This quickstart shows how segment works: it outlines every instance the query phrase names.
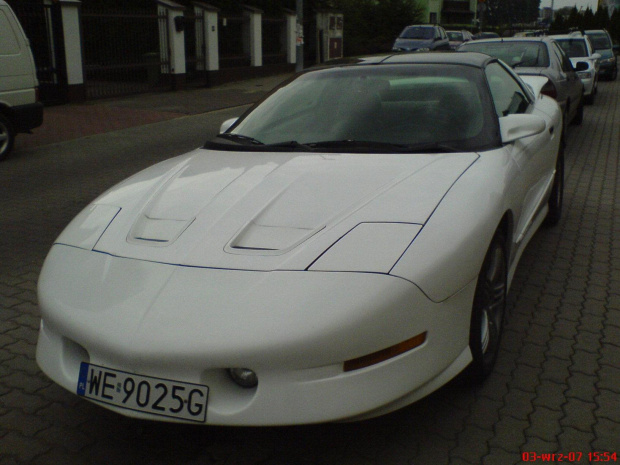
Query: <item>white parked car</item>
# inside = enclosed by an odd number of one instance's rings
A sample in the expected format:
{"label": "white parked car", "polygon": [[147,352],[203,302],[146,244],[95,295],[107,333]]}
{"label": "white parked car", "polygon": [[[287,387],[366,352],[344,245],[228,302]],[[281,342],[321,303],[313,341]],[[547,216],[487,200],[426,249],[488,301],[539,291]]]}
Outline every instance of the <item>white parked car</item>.
{"label": "white parked car", "polygon": [[593,104],[597,93],[601,55],[595,52],[588,36],[573,34],[569,35],[556,35],[550,36],[558,43],[570,60],[574,68],[578,67],[580,62],[584,63],[588,66],[577,73],[581,80],[584,86],[584,99],[587,104]]}
{"label": "white parked car", "polygon": [[122,414],[143,419],[225,425],[278,425],[363,419],[385,413],[425,397],[467,368],[472,379],[481,380],[492,371],[500,343],[507,293],[522,252],[543,221],[554,224],[561,216],[563,184],[562,117],[557,102],[539,93],[547,78],[527,77],[528,85],[499,60],[477,53],[426,53],[374,57],[352,64],[304,72],[281,86],[202,148],[153,166],[110,189],[79,214],[54,243],[40,274],[39,299],[42,319],[37,350],[37,363],[52,380],[78,395]]}

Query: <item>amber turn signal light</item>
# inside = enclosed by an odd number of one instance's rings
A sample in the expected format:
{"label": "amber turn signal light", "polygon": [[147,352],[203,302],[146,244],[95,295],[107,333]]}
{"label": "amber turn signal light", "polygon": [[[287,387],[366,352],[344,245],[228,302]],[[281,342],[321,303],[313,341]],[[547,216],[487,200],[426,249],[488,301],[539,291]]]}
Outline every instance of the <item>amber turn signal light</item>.
{"label": "amber turn signal light", "polygon": [[352,371],[370,366],[384,361],[397,356],[421,345],[426,341],[427,333],[426,331],[422,333],[398,344],[358,358],[345,361],[343,368],[344,372]]}

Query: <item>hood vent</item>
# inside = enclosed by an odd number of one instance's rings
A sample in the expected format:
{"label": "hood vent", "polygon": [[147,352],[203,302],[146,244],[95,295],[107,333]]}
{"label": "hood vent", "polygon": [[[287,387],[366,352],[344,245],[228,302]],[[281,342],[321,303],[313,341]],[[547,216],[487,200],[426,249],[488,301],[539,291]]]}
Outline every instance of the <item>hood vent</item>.
{"label": "hood vent", "polygon": [[155,219],[142,215],[132,228],[129,234],[128,241],[132,243],[162,247],[167,246],[174,242],[189,226],[193,220],[182,220]]}
{"label": "hood vent", "polygon": [[229,244],[225,250],[230,253],[241,253],[250,252],[278,254],[284,253],[293,248],[315,234],[324,228],[312,229],[293,227],[273,226],[261,225],[254,222],[250,222]]}

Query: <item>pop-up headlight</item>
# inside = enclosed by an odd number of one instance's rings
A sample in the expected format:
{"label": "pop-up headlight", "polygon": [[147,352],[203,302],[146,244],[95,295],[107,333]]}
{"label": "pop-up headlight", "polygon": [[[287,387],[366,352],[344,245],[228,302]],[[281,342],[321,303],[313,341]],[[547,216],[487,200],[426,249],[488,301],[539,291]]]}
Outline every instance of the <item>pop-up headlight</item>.
{"label": "pop-up headlight", "polygon": [[88,250],[92,250],[104,232],[116,216],[120,210],[119,207],[97,204],[93,204],[86,208],[76,216],[54,243],[69,245]]}
{"label": "pop-up headlight", "polygon": [[400,223],[363,223],[358,225],[333,245],[317,260],[309,267],[309,271],[342,271],[388,273],[409,246],[422,227],[418,224]]}

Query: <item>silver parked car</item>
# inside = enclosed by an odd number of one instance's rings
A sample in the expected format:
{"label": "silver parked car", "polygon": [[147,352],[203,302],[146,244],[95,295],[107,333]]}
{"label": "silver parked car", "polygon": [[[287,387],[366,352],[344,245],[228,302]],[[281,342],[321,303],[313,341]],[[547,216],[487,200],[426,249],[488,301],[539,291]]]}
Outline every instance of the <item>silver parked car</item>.
{"label": "silver parked car", "polygon": [[459,47],[458,51],[474,51],[483,53],[500,59],[509,65],[520,75],[538,75],[547,77],[549,80],[542,92],[558,101],[564,116],[565,126],[570,122],[574,124],[580,124],[583,118],[584,88],[578,73],[587,69],[587,65],[583,63],[574,68],[570,60],[556,41],[549,37],[515,37],[511,38],[481,40],[464,43]]}
{"label": "silver parked car", "polygon": [[471,32],[464,30],[454,31],[450,30],[446,32],[449,39],[450,48],[455,49],[463,43],[468,41],[473,40],[473,36]]}
{"label": "silver parked car", "polygon": [[601,55],[595,52],[591,42],[588,36],[571,34],[572,35],[556,35],[550,36],[557,41],[569,58],[575,68],[579,62],[583,62],[588,65],[588,69],[577,72],[584,86],[584,95],[586,104],[592,104],[597,92]]}

